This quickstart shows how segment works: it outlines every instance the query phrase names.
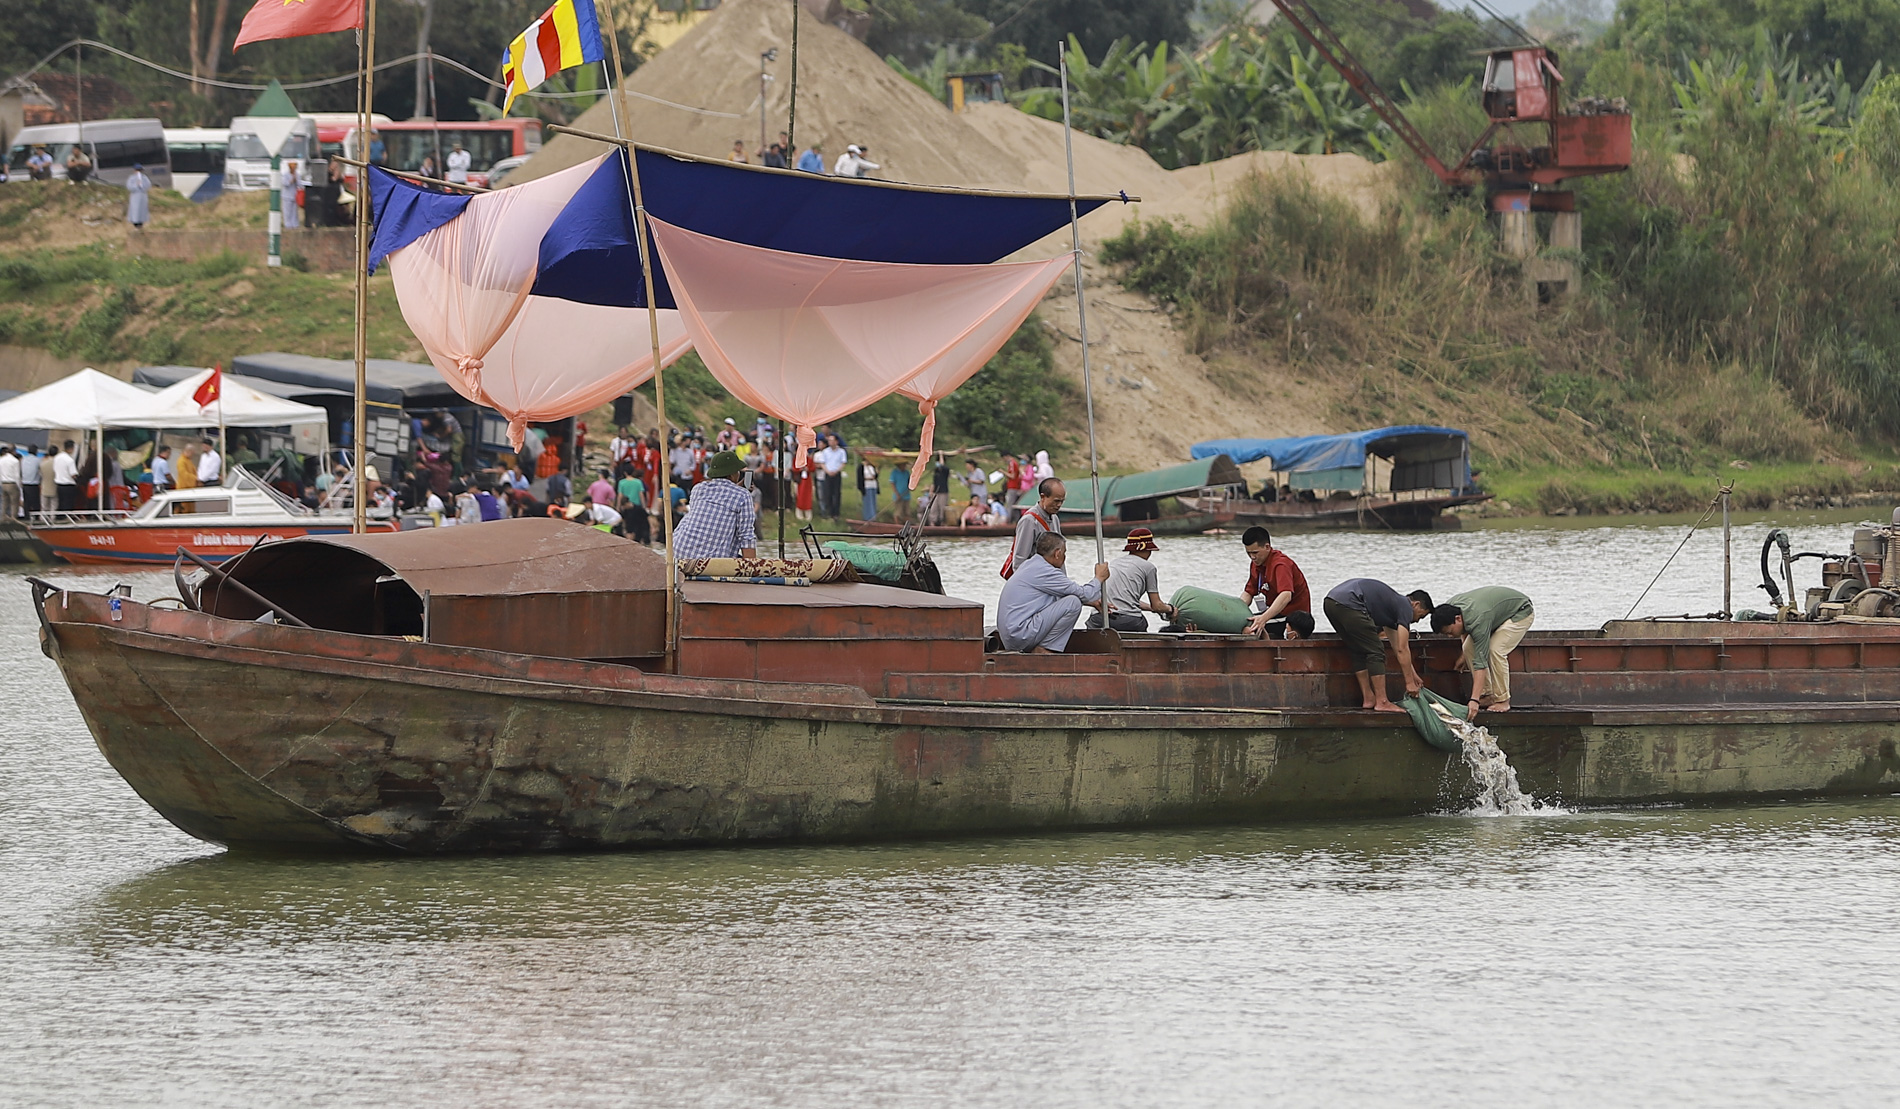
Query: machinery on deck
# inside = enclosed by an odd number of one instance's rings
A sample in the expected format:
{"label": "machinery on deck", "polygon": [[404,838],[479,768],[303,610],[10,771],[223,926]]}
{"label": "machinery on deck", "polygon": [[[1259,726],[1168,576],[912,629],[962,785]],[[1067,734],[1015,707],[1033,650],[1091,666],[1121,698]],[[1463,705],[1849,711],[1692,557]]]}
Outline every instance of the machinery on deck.
{"label": "machinery on deck", "polygon": [[1292,28],[1366,100],[1371,108],[1443,183],[1460,191],[1481,185],[1490,210],[1497,214],[1504,251],[1526,260],[1526,278],[1541,301],[1568,291],[1578,280],[1574,260],[1537,258],[1540,249],[1533,213],[1554,212],[1548,247],[1573,251],[1581,249],[1581,224],[1571,193],[1557,187],[1572,178],[1627,171],[1632,153],[1632,119],[1623,99],[1585,98],[1566,105],[1562,93],[1563,78],[1555,51],[1534,42],[1491,50],[1486,57],[1481,95],[1489,125],[1454,165],[1447,167],[1389,94],[1382,89],[1307,0],[1271,0]]}
{"label": "machinery on deck", "polygon": [[[1760,557],[1761,589],[1767,593],[1774,611],[1737,613],[1737,619],[1792,621],[1868,621],[1900,618],[1900,510],[1896,510],[1891,525],[1855,529],[1851,553],[1833,553],[1810,551],[1794,553],[1789,532],[1775,527],[1763,541]],[[1794,585],[1793,563],[1809,558],[1821,560],[1822,585],[1807,589],[1804,604]],[[1772,563],[1778,550],[1778,567]],[[1778,568],[1781,584],[1774,580]]]}

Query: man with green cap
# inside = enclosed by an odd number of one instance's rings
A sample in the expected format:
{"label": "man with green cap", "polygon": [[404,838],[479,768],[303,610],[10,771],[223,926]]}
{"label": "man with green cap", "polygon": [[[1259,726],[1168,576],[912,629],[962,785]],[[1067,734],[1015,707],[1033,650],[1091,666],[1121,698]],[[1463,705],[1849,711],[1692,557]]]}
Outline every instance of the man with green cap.
{"label": "man with green cap", "polygon": [[751,491],[744,484],[746,473],[744,462],[735,451],[718,452],[705,463],[705,480],[692,488],[687,512],[678,525],[674,537],[675,555],[680,558],[756,558],[756,512]]}

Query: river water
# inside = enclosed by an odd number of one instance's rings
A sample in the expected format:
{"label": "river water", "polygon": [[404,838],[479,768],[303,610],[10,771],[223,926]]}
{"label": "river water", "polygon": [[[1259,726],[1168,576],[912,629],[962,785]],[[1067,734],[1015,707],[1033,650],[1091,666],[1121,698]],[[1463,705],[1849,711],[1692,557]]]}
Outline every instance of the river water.
{"label": "river water", "polygon": [[[0,1095],[7,1105],[545,1104],[878,1105],[1859,1105],[1892,1097],[1891,1019],[1900,1005],[1900,806],[1893,800],[1157,831],[986,838],[874,846],[766,848],[591,856],[401,860],[261,858],[229,855],[178,833],[143,805],[98,756],[54,667],[39,654],[21,572],[0,576],[0,691],[10,715],[0,805]],[[1441,593],[1496,580],[1534,593],[1541,627],[1590,625],[1621,615],[1683,535],[1683,522],[1611,527],[1517,525],[1452,534],[1285,536],[1318,591],[1354,573]],[[1720,606],[1720,535],[1694,539],[1642,608],[1649,613],[1709,612]],[[1162,581],[1237,590],[1245,559],[1232,537],[1163,541]],[[992,599],[1001,544],[938,545],[952,591]],[[1785,517],[1802,549],[1840,549],[1863,514]],[[88,589],[128,580],[142,601],[169,590],[165,574],[61,571],[46,575]],[[1737,538],[1751,566],[1764,527],[1751,522]],[[1752,571],[1738,574],[1737,607],[1759,602]]]}

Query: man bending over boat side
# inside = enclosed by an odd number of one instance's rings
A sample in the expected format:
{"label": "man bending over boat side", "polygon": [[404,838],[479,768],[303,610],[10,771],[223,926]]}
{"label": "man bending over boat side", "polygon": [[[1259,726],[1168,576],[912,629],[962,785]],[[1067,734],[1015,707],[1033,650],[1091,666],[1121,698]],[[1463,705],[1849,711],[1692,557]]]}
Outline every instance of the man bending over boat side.
{"label": "man bending over boat side", "polygon": [[998,605],[998,633],[1006,650],[1036,653],[1058,653],[1065,650],[1085,601],[1092,604],[1100,601],[1102,585],[1110,573],[1107,563],[1096,564],[1094,581],[1077,584],[1066,575],[1066,542],[1060,534],[1045,531],[1035,536],[1033,556],[1017,567],[1004,587]]}
{"label": "man bending over boat side", "polygon": [[1369,578],[1356,578],[1345,581],[1328,592],[1323,601],[1323,611],[1336,631],[1340,634],[1351,659],[1362,696],[1362,708],[1391,712],[1405,711],[1390,700],[1386,690],[1386,639],[1390,642],[1405,682],[1407,696],[1416,694],[1424,687],[1409,650],[1410,625],[1433,610],[1431,595],[1422,590],[1403,596],[1385,582]]}
{"label": "man bending over boat side", "polygon": [[1431,610],[1431,622],[1433,631],[1463,637],[1462,666],[1468,666],[1473,676],[1472,696],[1467,703],[1467,719],[1474,718],[1480,708],[1497,713],[1510,710],[1509,656],[1533,624],[1534,614],[1530,597],[1504,586],[1483,587],[1460,594]]}
{"label": "man bending over boat side", "polygon": [[705,480],[692,487],[688,510],[677,526],[674,539],[676,557],[681,558],[756,558],[756,511],[751,492],[743,485],[745,467],[742,459],[734,451],[721,451],[705,463]]}

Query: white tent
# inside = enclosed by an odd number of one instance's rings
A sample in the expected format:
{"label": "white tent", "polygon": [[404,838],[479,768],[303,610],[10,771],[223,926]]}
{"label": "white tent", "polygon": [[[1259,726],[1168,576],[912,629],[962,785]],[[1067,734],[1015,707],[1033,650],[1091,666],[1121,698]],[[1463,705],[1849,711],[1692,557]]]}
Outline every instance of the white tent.
{"label": "white tent", "polygon": [[[136,418],[151,408],[156,394],[88,367],[62,379],[0,403],[0,427],[47,429],[94,430],[98,450],[103,453],[103,431],[108,426],[123,426],[124,419]],[[103,512],[106,493],[105,482],[99,482],[98,505]]]}
{"label": "white tent", "polygon": [[234,427],[272,427],[327,422],[326,409],[265,394],[226,375],[221,382],[221,399],[202,409],[193,396],[214,371],[207,369],[146,397],[147,410],[139,414],[109,421],[108,426],[147,428],[189,429],[215,426]]}
{"label": "white tent", "polygon": [[134,418],[151,409],[155,394],[87,367],[65,378],[0,403],[0,427],[58,430],[69,429],[96,429],[124,425],[125,418]]}

